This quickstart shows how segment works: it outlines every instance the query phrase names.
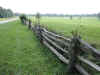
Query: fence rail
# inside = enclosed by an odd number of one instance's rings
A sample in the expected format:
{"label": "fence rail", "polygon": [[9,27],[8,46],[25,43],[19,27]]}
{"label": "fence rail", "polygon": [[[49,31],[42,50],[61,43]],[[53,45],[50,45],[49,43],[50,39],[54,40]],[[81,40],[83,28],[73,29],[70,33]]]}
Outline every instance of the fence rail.
{"label": "fence rail", "polygon": [[[68,38],[55,33],[50,31],[44,27],[39,25],[35,25],[33,28],[32,23],[29,23],[29,21],[25,21],[25,24],[27,24],[28,28],[35,32],[35,33],[37,37],[40,41],[42,43],[48,48],[63,62],[68,65],[68,69],[69,71],[72,70],[72,71],[76,69],[80,74],[85,75],[95,75],[92,73],[93,74],[89,73],[91,71],[100,72],[100,65],[95,64],[95,62],[91,61],[89,58],[91,55],[92,59],[95,59],[95,61],[97,56],[100,63],[100,51],[98,50],[97,50],[84,41],[77,35],[78,36],[74,35],[72,38]],[[89,70],[86,69],[87,66]],[[90,55],[87,55],[88,54]]]}

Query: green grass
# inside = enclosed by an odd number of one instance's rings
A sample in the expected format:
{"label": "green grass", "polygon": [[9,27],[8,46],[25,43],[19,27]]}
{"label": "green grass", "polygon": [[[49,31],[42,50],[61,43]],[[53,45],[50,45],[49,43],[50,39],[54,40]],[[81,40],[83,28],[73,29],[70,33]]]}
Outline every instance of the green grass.
{"label": "green grass", "polygon": [[2,24],[2,26],[0,23],[0,45],[1,43],[0,48],[0,75],[29,75],[26,73],[30,73],[30,75],[37,75],[39,74],[35,74],[39,72],[40,73],[39,75],[53,75],[54,72],[65,72],[67,67],[63,67],[66,65],[64,64],[62,64],[56,57],[55,59],[55,55],[53,55],[51,51],[50,51],[45,47],[41,44],[40,43],[33,33],[25,26],[19,23],[21,22],[18,21],[14,21],[16,22],[11,22],[6,24]]}
{"label": "green grass", "polygon": [[[38,71],[40,73],[39,75],[56,75],[55,72],[65,72],[67,71],[67,67],[66,65],[61,63],[56,57],[53,53],[40,43],[38,39],[36,38],[35,34],[31,31],[25,26],[20,23],[20,21],[14,21],[16,22],[12,22],[5,24],[0,24],[0,75],[28,75],[27,73],[31,73],[29,75],[37,75]],[[65,35],[66,36],[71,36],[71,31],[76,29],[80,32],[83,39],[90,43],[95,43],[99,46],[97,47],[100,48],[99,45],[100,47],[100,22],[98,19],[94,18],[85,18],[81,19],[81,23],[80,20],[77,18],[76,18],[72,20],[65,18],[50,17],[52,18],[44,17],[42,17],[41,19],[41,23],[48,27],[48,28],[56,31]],[[81,24],[81,28],[80,26]],[[66,75],[65,73],[64,75]],[[98,73],[97,75],[99,75]]]}
{"label": "green grass", "polygon": [[0,18],[0,21],[6,20],[8,18]]}
{"label": "green grass", "polygon": [[[99,18],[93,17],[87,17],[89,18],[85,17],[80,20],[79,18],[73,18],[73,20],[68,19],[70,18],[53,17],[49,18],[51,17],[44,17],[42,18],[41,19],[41,24],[42,24],[48,28],[49,29],[54,30],[59,33],[63,34],[65,36],[72,36],[71,32],[74,30],[74,31],[77,30],[80,34],[83,40],[84,40],[91,44],[95,44],[96,45],[96,49],[97,47],[100,51],[100,20],[97,19]],[[99,75],[100,73],[100,72],[96,72],[95,74],[93,71],[93,75]]]}
{"label": "green grass", "polygon": [[7,20],[12,18],[16,18],[16,16],[12,16],[14,17],[4,18],[0,18],[0,22],[1,21]]}
{"label": "green grass", "polygon": [[90,18],[85,17],[80,20],[79,18],[73,18],[73,20],[68,19],[70,18],[53,17],[49,18],[51,17],[44,17],[42,18],[41,19],[41,23],[45,25],[43,26],[46,26],[50,29],[55,30],[57,32],[64,34],[66,36],[72,36],[71,33],[73,30],[78,30],[78,31],[80,34],[82,38],[83,39],[89,43],[94,44],[98,45],[96,46],[100,48],[100,20],[97,19],[99,18],[93,17],[88,17]]}

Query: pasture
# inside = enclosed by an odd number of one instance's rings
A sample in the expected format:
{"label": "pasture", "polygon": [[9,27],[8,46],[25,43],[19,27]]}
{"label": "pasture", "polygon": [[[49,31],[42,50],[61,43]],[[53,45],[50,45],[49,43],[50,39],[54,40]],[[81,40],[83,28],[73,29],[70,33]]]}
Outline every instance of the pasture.
{"label": "pasture", "polygon": [[36,37],[35,34],[34,34],[25,26],[20,23],[20,21],[13,21],[15,22],[11,22],[6,24],[0,24],[0,44],[1,42],[0,49],[0,75],[29,75],[27,74],[34,75],[41,75],[39,74],[46,75],[53,75],[53,74],[55,75],[55,72],[66,72],[66,69],[67,67],[64,68],[65,65],[60,62],[57,58],[53,59],[51,58],[54,58],[54,55],[46,48],[41,44],[40,43]]}
{"label": "pasture", "polygon": [[[12,22],[5,24],[0,24],[0,44],[1,42],[0,49],[0,74],[2,75],[6,74],[11,75],[27,75],[28,73],[31,75],[35,75],[39,73],[41,75],[55,75],[58,73],[64,73],[66,72],[67,68],[68,67],[61,63],[57,58],[56,59],[54,54],[41,44],[40,43],[36,37],[34,33],[33,33],[25,26],[21,24],[19,20],[17,21]],[[78,31],[81,35],[84,40],[92,44],[96,44],[97,48],[100,48],[100,20],[94,17],[88,18],[86,17],[81,19],[81,20],[78,18],[74,18],[71,20],[67,18],[59,17],[41,17],[41,24],[49,28],[49,29],[54,30],[59,33],[63,34],[65,36],[71,36],[72,29],[73,30],[78,30]],[[34,24],[35,19],[32,18]],[[67,74],[63,74],[65,75]],[[99,75],[98,73],[97,75]]]}
{"label": "pasture", "polygon": [[98,46],[100,49],[100,20],[98,18],[94,17],[84,17],[81,19],[77,18],[79,17],[74,17],[71,21],[69,18],[57,17],[51,18],[53,17],[49,18],[51,17],[44,17],[42,18],[41,19],[41,24],[42,24],[48,28],[52,30],[56,30],[55,31],[62,34],[66,36],[72,36],[71,33],[74,29],[75,32],[77,30],[81,36],[82,38],[83,39],[89,43],[92,44],[96,44],[98,49]]}

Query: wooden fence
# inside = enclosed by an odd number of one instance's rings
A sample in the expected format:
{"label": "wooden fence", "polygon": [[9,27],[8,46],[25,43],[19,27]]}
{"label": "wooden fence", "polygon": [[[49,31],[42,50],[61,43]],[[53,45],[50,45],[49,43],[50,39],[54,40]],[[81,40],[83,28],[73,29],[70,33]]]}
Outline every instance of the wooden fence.
{"label": "wooden fence", "polygon": [[95,75],[95,73],[100,73],[100,51],[94,48],[90,45],[81,39],[80,36],[79,36],[74,33],[72,37],[70,38],[65,37],[60,35],[61,34],[57,34],[51,31],[50,31],[44,27],[40,25],[36,25],[33,27],[31,22],[31,20],[29,24],[29,21],[28,21],[24,23],[29,27],[27,28],[31,29],[34,33],[35,31],[35,33],[37,37],[40,41],[42,43],[54,53],[63,63],[67,64],[68,70],[68,72],[78,71],[81,75]]}

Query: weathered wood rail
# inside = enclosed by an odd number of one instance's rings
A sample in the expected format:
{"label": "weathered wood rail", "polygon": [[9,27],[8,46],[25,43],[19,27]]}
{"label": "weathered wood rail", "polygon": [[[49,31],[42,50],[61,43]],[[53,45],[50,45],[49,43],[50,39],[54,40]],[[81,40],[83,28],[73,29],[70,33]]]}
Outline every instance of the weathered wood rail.
{"label": "weathered wood rail", "polygon": [[70,73],[71,70],[71,72],[76,69],[81,75],[95,75],[95,71],[96,72],[100,73],[100,64],[97,64],[90,59],[90,56],[91,58],[96,60],[98,58],[99,61],[97,62],[100,62],[100,51],[94,48],[84,41],[77,35],[78,36],[74,35],[73,36],[72,38],[68,38],[55,33],[48,30],[44,27],[40,25],[35,25],[33,28],[31,21],[27,21],[29,20],[25,21],[25,23],[28,27],[30,29],[35,33],[37,37],[40,41],[42,43],[52,51],[61,61],[68,65],[68,69]]}

